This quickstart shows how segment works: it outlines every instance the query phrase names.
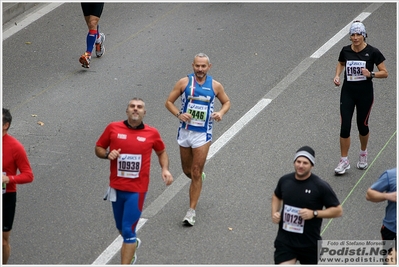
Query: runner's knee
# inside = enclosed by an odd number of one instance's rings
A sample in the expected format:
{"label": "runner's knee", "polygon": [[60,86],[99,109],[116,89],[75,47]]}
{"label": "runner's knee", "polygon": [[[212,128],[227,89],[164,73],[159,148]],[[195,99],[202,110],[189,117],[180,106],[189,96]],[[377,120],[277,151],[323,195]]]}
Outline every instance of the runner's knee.
{"label": "runner's knee", "polygon": [[184,173],[187,177],[191,179],[191,168],[186,168],[184,167],[182,168]]}
{"label": "runner's knee", "polygon": [[359,129],[359,134],[362,136],[366,136],[369,132],[369,127],[364,125],[360,126],[359,125],[358,131]]}
{"label": "runner's knee", "polygon": [[90,17],[90,18],[87,24],[88,24],[89,29],[97,30],[97,26],[99,21],[99,18],[95,17],[91,16],[93,17]]}
{"label": "runner's knee", "polygon": [[8,238],[4,238],[3,236],[3,248],[5,246],[9,246],[9,239]]}
{"label": "runner's knee", "polygon": [[126,227],[122,229],[122,235],[124,244],[125,243],[135,243],[136,241],[136,235],[132,230],[130,227]]}
{"label": "runner's knee", "polygon": [[341,138],[349,138],[350,136],[350,129],[347,129],[341,128],[340,135]]}
{"label": "runner's knee", "polygon": [[198,166],[193,166],[192,171],[191,169],[191,173],[193,177],[197,177],[201,178],[202,174],[202,168],[201,168]]}

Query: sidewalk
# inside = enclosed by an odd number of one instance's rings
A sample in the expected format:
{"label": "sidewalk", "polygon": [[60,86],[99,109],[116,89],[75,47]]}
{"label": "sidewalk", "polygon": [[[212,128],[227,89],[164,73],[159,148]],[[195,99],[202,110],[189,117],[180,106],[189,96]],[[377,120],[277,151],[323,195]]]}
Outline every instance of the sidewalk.
{"label": "sidewalk", "polygon": [[2,3],[2,7],[3,17],[2,25],[3,25],[20,15],[29,10],[35,8],[39,6],[48,3],[30,2],[24,2],[26,3],[21,2],[17,2],[15,3]]}

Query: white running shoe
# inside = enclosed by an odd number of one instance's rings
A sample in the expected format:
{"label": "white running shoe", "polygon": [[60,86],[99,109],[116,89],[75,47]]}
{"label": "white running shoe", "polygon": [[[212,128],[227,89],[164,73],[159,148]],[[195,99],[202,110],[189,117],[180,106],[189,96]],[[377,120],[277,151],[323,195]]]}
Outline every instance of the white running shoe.
{"label": "white running shoe", "polygon": [[195,210],[194,210],[190,208],[189,209],[186,214],[183,220],[183,224],[187,225],[188,226],[194,226],[195,222],[196,215]]}
{"label": "white running shoe", "polygon": [[137,257],[136,253],[138,248],[140,247],[141,241],[138,237],[136,240],[136,247],[135,252],[133,258],[131,262],[131,265],[135,264],[136,260],[137,262]]}
{"label": "white running shoe", "polygon": [[368,165],[367,160],[367,153],[360,153],[359,156],[359,160],[357,164],[357,168],[362,170],[367,169]]}
{"label": "white running shoe", "polygon": [[335,173],[340,175],[346,173],[344,172],[347,172],[345,171],[350,169],[350,165],[348,160],[343,160],[341,159],[338,165],[335,169]]}
{"label": "white running shoe", "polygon": [[105,52],[105,48],[103,42],[104,44],[105,38],[105,37],[104,33],[100,33],[100,37],[96,40],[95,46],[96,54],[97,57],[101,57]]}

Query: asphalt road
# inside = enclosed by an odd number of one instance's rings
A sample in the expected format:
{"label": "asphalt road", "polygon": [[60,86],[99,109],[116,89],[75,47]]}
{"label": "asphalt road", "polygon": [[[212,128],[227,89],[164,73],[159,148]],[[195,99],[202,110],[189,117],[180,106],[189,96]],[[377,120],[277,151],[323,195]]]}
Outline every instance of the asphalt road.
{"label": "asphalt road", "polygon": [[[166,144],[170,159],[170,168],[176,182],[167,189],[161,181],[159,165],[155,157],[152,163],[150,188],[146,199],[142,224],[137,234],[143,242],[138,252],[138,264],[273,264],[273,243],[277,230],[270,217],[270,200],[279,177],[293,170],[293,157],[299,146],[310,145],[316,152],[316,165],[312,171],[330,183],[343,205],[344,217],[324,221],[322,237],[327,240],[380,240],[379,231],[386,203],[370,203],[365,200],[365,192],[384,170],[394,167],[397,162],[397,76],[397,3],[344,3],[106,3],[100,25],[106,36],[106,53],[101,59],[93,58],[90,69],[83,69],[77,60],[85,48],[86,29],[79,3],[66,3],[46,14],[3,41],[3,107],[10,108],[13,116],[10,132],[25,145],[35,176],[33,184],[19,185],[17,211],[11,239],[12,249],[9,264],[119,264],[119,253],[112,244],[119,237],[114,225],[110,203],[102,200],[108,181],[108,162],[94,156],[95,142],[109,122],[125,119],[125,109],[129,99],[136,96],[145,99],[147,110],[146,123],[158,128]],[[207,177],[197,210],[197,224],[191,228],[181,227],[181,221],[188,207],[188,179],[182,174],[178,148],[175,138],[178,122],[164,107],[165,100],[176,81],[192,71],[191,64],[193,56],[200,51],[208,54],[213,65],[209,74],[223,84],[232,102],[231,109],[215,127],[212,151],[206,165]],[[375,80],[375,100],[370,120],[369,167],[365,172],[355,169],[359,147],[355,122],[352,129],[352,144],[349,156],[352,168],[345,176],[335,177],[334,170],[339,160],[339,90],[332,83],[339,52],[343,46],[349,44],[349,36],[333,37],[359,16],[363,16],[368,35],[367,42],[380,49],[385,57],[389,78]],[[333,44],[321,54],[311,57],[326,43]]]}

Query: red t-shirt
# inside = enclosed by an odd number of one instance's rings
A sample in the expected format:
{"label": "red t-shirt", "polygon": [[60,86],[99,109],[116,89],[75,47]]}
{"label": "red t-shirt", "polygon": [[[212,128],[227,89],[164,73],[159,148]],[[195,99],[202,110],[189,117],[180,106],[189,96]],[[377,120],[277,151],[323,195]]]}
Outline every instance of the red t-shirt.
{"label": "red t-shirt", "polygon": [[[10,178],[10,182],[6,186],[6,192],[16,192],[17,188],[16,184],[20,184],[29,183],[33,181],[34,177],[27,155],[25,150],[23,146],[15,137],[5,134],[2,139],[2,172]],[[20,172],[17,176],[17,169]]]}
{"label": "red t-shirt", "polygon": [[123,191],[134,192],[147,192],[149,183],[150,173],[150,167],[152,151],[161,151],[165,149],[165,145],[157,129],[145,124],[143,129],[134,129],[130,128],[122,121],[110,123],[99,138],[96,145],[105,149],[109,147],[109,151],[121,149],[119,158],[111,161],[110,166],[110,187]]}

